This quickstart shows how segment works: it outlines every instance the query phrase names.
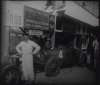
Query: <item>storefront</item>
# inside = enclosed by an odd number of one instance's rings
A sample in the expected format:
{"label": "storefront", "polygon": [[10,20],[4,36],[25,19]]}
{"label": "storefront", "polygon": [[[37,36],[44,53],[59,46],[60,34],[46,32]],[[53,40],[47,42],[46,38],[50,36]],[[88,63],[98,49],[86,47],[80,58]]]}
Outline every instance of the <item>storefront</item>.
{"label": "storefront", "polygon": [[[72,39],[73,40],[77,42],[76,44],[80,46],[77,47],[81,48],[81,45],[79,45],[79,43],[83,43],[82,42],[87,40],[88,41],[87,35],[88,36],[89,36],[93,34],[94,34],[94,30],[96,30],[95,27],[98,26],[99,26],[99,19],[92,14],[81,6],[77,4],[75,3],[77,2],[71,1],[56,1],[56,2],[54,1],[55,4],[53,4],[49,7],[47,9],[48,12],[51,8],[52,12],[53,13],[57,12],[56,13],[55,15],[57,16],[56,23],[56,35],[55,33],[56,39],[55,37],[56,45],[58,44],[56,43],[60,43],[60,41],[67,43],[67,40],[68,42],[71,38],[69,40],[69,36],[71,35],[67,36],[69,34],[73,35],[73,36]],[[75,37],[75,36],[79,39],[74,39],[73,37]],[[85,35],[86,39],[83,40],[83,39]],[[61,41],[59,38],[59,37],[62,39]],[[62,38],[65,37],[64,39]],[[58,35],[58,39],[57,37]],[[82,40],[81,38],[82,36]]]}
{"label": "storefront", "polygon": [[[93,26],[79,20],[69,16],[64,13],[66,11],[57,11],[58,16],[57,14],[56,25],[56,29],[55,38],[56,36],[55,41],[56,41],[55,44],[56,42],[56,47],[59,45],[66,45],[64,46],[71,44],[75,45],[80,49],[84,49],[84,47],[87,46],[88,40],[88,38],[90,38],[92,33],[93,34],[94,34],[95,26]],[[83,46],[84,43],[85,46]]]}

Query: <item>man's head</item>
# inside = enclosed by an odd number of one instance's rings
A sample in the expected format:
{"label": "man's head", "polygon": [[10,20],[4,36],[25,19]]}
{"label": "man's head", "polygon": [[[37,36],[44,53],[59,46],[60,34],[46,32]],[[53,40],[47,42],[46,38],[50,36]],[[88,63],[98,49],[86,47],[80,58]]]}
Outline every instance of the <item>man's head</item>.
{"label": "man's head", "polygon": [[26,34],[21,35],[23,36],[23,41],[27,42],[29,38],[29,36],[30,35]]}

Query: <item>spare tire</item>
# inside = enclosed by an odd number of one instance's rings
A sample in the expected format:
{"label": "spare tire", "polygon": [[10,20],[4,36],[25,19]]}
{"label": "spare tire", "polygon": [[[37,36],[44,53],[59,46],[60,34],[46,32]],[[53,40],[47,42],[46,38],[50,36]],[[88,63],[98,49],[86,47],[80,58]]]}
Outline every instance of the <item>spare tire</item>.
{"label": "spare tire", "polygon": [[61,64],[61,60],[57,58],[50,58],[45,65],[45,75],[48,76],[53,76],[57,75],[60,71]]}

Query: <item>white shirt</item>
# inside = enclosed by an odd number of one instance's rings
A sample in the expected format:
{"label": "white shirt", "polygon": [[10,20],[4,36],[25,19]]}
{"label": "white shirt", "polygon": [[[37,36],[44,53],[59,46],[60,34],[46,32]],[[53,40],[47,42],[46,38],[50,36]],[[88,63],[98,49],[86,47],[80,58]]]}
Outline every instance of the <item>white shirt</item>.
{"label": "white shirt", "polygon": [[98,50],[99,48],[99,41],[98,43],[97,38],[94,42],[93,40],[93,46],[95,50]]}
{"label": "white shirt", "polygon": [[35,48],[34,53],[38,52],[40,50],[40,46],[38,45],[34,42],[30,40],[26,41],[28,42],[23,41],[16,46],[16,49],[19,54],[21,53],[24,54],[31,54],[33,52],[33,48]]}

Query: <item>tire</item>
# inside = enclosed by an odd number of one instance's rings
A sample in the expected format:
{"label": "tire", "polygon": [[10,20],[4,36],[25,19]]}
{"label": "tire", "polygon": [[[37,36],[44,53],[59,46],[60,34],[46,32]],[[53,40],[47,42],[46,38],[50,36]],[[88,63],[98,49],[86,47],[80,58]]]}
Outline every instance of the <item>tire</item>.
{"label": "tire", "polygon": [[61,63],[60,59],[55,58],[55,59],[52,58],[48,60],[45,66],[45,75],[48,76],[53,76],[57,75],[60,71]]}
{"label": "tire", "polygon": [[87,62],[87,54],[86,53],[82,53],[79,59],[79,65],[82,66],[86,66]]}
{"label": "tire", "polygon": [[16,67],[18,66],[13,65],[9,65],[5,67],[4,67],[1,72],[1,77],[0,78],[2,85],[18,85],[21,79],[21,74],[18,68]]}

